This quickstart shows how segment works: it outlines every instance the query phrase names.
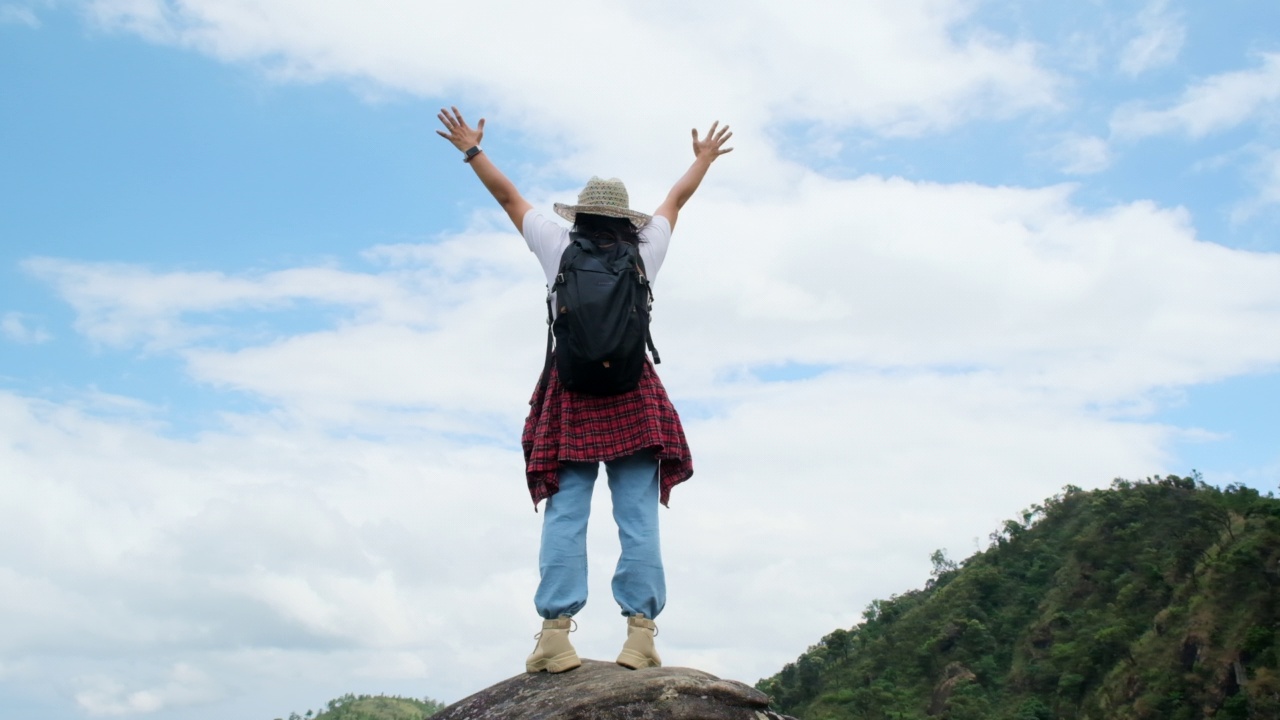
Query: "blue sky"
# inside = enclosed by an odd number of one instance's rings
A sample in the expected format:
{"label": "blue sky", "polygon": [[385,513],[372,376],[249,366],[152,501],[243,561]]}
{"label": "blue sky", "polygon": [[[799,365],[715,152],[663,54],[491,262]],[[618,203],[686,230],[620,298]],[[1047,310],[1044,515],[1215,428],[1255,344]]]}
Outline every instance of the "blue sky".
{"label": "blue sky", "polygon": [[[436,109],[451,102],[489,121],[484,147],[540,210],[572,197],[590,174],[623,176],[637,208],[651,209],[688,164],[688,127],[732,122],[737,149],[717,164],[684,215],[656,293],[663,377],[687,420],[698,473],[664,515],[673,598],[662,633],[673,661],[749,682],[773,672],[831,629],[854,624],[867,602],[923,583],[933,548],[963,557],[1002,520],[1063,487],[1197,469],[1212,483],[1280,484],[1280,146],[1280,6],[1259,0],[1213,4],[1152,0],[1049,7],[1008,1],[800,3],[784,16],[765,4],[699,10],[619,2],[606,13],[485,1],[463,10],[388,0],[359,7],[263,0],[0,1],[0,436],[0,626],[0,710],[17,718],[281,716],[353,690],[457,698],[518,671],[529,635],[538,520],[523,494],[516,438],[542,353],[541,287],[536,263],[450,146],[434,135]],[[581,622],[584,655],[605,657],[620,633],[602,583]],[[622,22],[609,62],[587,62],[571,40],[610,30]],[[744,614],[778,629],[767,643],[744,647],[728,625]],[[607,579],[612,539],[604,521],[593,526],[593,578]],[[456,28],[480,25],[492,42],[482,47]]]}

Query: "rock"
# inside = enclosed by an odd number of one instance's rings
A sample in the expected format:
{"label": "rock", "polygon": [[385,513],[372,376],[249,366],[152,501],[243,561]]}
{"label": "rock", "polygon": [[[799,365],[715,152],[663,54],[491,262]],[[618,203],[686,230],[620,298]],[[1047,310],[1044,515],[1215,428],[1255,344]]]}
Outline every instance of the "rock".
{"label": "rock", "polygon": [[794,720],[768,710],[768,696],[740,682],[720,679],[707,673],[689,668],[669,667],[629,670],[613,663],[584,659],[582,667],[559,674],[537,673],[520,674],[461,700],[433,716],[432,720]]}
{"label": "rock", "polygon": [[976,681],[976,675],[961,663],[957,662],[951,662],[944,668],[943,678],[934,689],[930,706],[928,713],[931,717],[940,715],[946,709],[950,699],[959,685]]}

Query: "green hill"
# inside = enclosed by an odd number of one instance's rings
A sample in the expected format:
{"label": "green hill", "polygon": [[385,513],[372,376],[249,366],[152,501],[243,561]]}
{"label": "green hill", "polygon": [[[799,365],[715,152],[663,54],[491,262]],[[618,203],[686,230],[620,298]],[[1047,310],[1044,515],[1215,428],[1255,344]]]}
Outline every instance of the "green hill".
{"label": "green hill", "polygon": [[445,705],[429,698],[421,700],[394,696],[379,695],[375,696],[348,694],[328,702],[324,709],[320,711],[307,710],[305,714],[291,713],[287,720],[423,720],[444,709]]}
{"label": "green hill", "polygon": [[957,565],[936,551],[933,577],[924,589],[873,602],[863,614],[865,621],[852,629],[834,631],[775,676],[760,681],[756,687],[773,696],[777,710],[808,720],[1068,720],[1185,720],[1210,717],[1222,720],[1277,720],[1280,707],[1280,500],[1244,487],[1213,488],[1193,478],[1168,477],[1136,482],[1117,480],[1110,489],[1087,492],[1072,486],[993,533],[990,547]]}

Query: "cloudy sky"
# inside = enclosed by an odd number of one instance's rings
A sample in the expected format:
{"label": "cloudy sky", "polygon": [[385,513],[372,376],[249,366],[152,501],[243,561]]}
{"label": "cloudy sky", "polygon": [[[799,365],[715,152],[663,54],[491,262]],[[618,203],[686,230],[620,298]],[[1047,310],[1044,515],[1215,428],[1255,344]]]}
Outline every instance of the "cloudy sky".
{"label": "cloudy sky", "polygon": [[[543,288],[537,263],[452,148],[433,133],[442,104],[488,120],[484,147],[539,209],[572,198],[589,175],[624,177],[635,206],[651,211],[690,162],[689,128],[731,122],[736,150],[718,162],[683,215],[656,291],[655,330],[665,382],[685,420],[697,471],[662,514],[671,599],[659,622],[665,659],[750,683],[775,672],[830,630],[855,624],[867,602],[922,585],[933,549],[967,557],[1006,519],[1064,487],[1199,469],[1208,482],[1276,489],[1280,476],[1280,6],[1268,0],[1125,0],[1030,4],[1016,0],[848,0],[844,2],[414,2],[410,0],[0,0],[0,716],[25,719],[281,717],[350,691],[457,699],[520,671],[538,624],[532,605],[539,521],[525,492],[517,437],[543,354]],[[602,491],[592,532],[592,596],[574,640],[583,656],[612,660],[625,632],[607,587],[616,546]]]}

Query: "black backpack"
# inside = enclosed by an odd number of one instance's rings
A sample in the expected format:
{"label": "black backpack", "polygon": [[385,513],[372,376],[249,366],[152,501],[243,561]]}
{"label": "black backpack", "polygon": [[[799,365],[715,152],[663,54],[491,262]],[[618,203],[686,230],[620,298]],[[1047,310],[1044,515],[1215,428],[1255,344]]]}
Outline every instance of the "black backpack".
{"label": "black backpack", "polygon": [[[652,294],[637,245],[623,242],[614,247],[601,249],[591,240],[577,233],[571,233],[569,245],[562,254],[558,273],[548,291],[548,345],[543,377],[544,390],[552,358],[552,340],[554,336],[554,359],[560,383],[571,391],[600,396],[620,394],[634,389],[638,384],[644,364],[646,347],[652,352],[655,364],[661,362],[649,332]],[[551,308],[552,292],[556,298],[557,310],[553,320]]]}

